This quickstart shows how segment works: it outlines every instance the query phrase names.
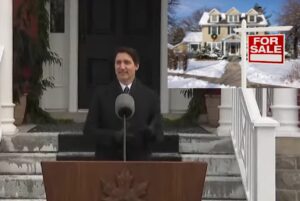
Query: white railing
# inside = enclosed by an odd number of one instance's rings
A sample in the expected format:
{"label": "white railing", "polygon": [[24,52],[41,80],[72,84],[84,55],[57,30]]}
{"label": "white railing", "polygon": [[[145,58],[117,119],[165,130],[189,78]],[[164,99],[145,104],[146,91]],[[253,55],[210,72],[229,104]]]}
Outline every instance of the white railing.
{"label": "white railing", "polygon": [[275,201],[276,194],[275,177],[275,127],[280,124],[276,121],[268,117],[263,117],[260,113],[255,98],[254,89],[233,89],[232,102],[232,127],[231,134],[236,156],[240,169],[243,183],[248,201]]}
{"label": "white railing", "polygon": [[260,113],[263,117],[265,116],[272,117],[272,112],[271,107],[273,103],[273,90],[274,92],[273,88],[256,88],[255,91],[256,102],[257,102]]}

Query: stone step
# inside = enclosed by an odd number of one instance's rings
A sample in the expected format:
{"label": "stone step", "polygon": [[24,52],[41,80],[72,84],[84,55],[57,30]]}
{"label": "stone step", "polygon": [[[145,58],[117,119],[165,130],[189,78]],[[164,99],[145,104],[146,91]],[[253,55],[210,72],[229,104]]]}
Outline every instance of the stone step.
{"label": "stone step", "polygon": [[200,154],[181,154],[181,160],[186,162],[191,161],[197,161],[206,162],[208,165],[207,175],[221,175],[225,176],[236,175],[240,176],[240,172],[238,164],[235,155],[220,155]]}
{"label": "stone step", "polygon": [[[63,152],[67,151],[72,152],[90,152],[95,150],[95,146],[97,141],[96,137],[92,136],[85,136],[80,132],[71,132],[53,132],[31,133],[19,133],[13,136],[3,136],[0,145],[0,152],[4,153],[13,152],[55,152],[59,151]],[[178,135],[174,134],[170,134],[166,133],[165,136],[164,141],[154,146],[152,150],[159,152],[178,152]]]}
{"label": "stone step", "polygon": [[[43,183],[41,175],[0,175],[0,199],[45,199],[45,195]],[[242,200],[246,198],[245,197],[243,186],[240,177],[223,177],[207,176],[205,183],[204,193],[203,197],[207,199],[238,199]]]}
{"label": "stone step", "polygon": [[234,154],[234,151],[232,143],[231,137],[222,137],[211,134],[189,134],[179,133],[179,152],[182,153],[196,153],[217,154]]}
{"label": "stone step", "polygon": [[[94,151],[97,140],[97,136],[84,136],[81,131],[76,133],[74,132],[68,132],[64,133],[59,134],[59,146],[58,150],[61,152],[77,152],[81,151],[85,152]],[[164,133],[164,138],[163,142],[160,143],[153,146],[152,149],[156,152],[178,152],[178,135],[176,134]]]}
{"label": "stone step", "polygon": [[40,162],[43,161],[55,161],[56,159],[56,154],[54,153],[0,153],[0,173],[1,175],[8,174],[41,174],[41,166]]}
{"label": "stone step", "polygon": [[7,152],[57,152],[58,146],[58,133],[18,133],[18,134],[11,136],[3,136],[1,141],[0,144],[0,152],[4,153]]}
{"label": "stone step", "polygon": [[[225,155],[195,154],[188,154],[168,153],[152,153],[152,160],[159,161],[200,161],[208,163],[208,168],[207,175],[224,175],[228,176],[233,175],[240,175],[239,167],[236,160],[235,155]],[[59,152],[57,156],[57,160],[94,160],[94,152]]]}
{"label": "stone step", "polygon": [[237,161],[235,157],[235,155],[223,155],[217,154],[219,155],[203,154],[188,154],[168,153],[153,153],[156,159],[157,158],[172,158],[170,157],[176,158],[176,157],[180,159],[180,161],[187,161],[185,162],[192,161],[197,161],[206,162],[208,165],[207,175],[234,176],[239,176],[240,172]]}

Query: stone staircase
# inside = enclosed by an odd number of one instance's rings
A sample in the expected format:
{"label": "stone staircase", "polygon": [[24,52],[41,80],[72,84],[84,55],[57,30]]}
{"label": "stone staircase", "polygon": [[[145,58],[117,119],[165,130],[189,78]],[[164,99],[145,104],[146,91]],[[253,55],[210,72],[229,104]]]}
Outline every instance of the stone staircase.
{"label": "stone staircase", "polygon": [[[0,144],[0,201],[45,201],[45,196],[40,165],[40,161],[47,160],[93,160],[93,142],[84,138],[80,132],[52,133],[20,133],[12,137],[4,136]],[[154,149],[156,153],[152,154],[155,160],[171,160],[194,161],[204,161],[208,163],[208,168],[204,191],[203,200],[208,201],[236,201],[245,200],[245,196],[243,186],[241,180],[238,166],[234,155],[231,141],[229,137],[220,137],[210,134],[167,134],[164,143]]]}

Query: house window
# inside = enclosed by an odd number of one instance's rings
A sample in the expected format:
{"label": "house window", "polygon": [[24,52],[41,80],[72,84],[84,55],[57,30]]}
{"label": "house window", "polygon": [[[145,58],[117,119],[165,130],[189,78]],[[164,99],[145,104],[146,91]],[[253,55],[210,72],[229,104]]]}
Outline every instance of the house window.
{"label": "house window", "polygon": [[234,30],[234,29],[238,27],[235,26],[229,26],[228,29],[228,35],[235,34],[236,34]]}
{"label": "house window", "polygon": [[249,18],[249,22],[255,22],[255,16],[254,15],[250,15]]}
{"label": "house window", "polygon": [[193,52],[199,51],[199,45],[197,44],[191,44],[190,47],[190,51]]}
{"label": "house window", "polygon": [[228,15],[228,22],[238,22],[239,20],[239,16],[237,15]]}
{"label": "house window", "polygon": [[214,34],[219,35],[219,30],[217,26],[212,26],[211,29],[211,33],[209,34],[213,35]]}
{"label": "house window", "polygon": [[218,22],[218,15],[212,15],[211,18],[211,22]]}
{"label": "house window", "polygon": [[217,51],[222,49],[222,43],[220,42],[209,42],[208,45],[210,50],[216,51],[217,49]]}
{"label": "house window", "polygon": [[53,33],[64,33],[65,31],[65,11],[64,13],[65,4],[64,0],[50,0],[50,32]]}

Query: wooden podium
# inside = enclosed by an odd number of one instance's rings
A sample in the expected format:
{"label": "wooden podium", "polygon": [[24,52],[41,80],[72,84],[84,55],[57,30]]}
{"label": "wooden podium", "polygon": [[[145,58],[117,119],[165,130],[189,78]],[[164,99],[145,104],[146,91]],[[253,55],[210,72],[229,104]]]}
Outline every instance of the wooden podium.
{"label": "wooden podium", "polygon": [[207,166],[207,163],[195,162],[131,162],[77,161],[51,161],[42,163],[42,169],[47,201],[201,201]]}

